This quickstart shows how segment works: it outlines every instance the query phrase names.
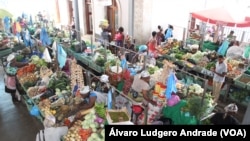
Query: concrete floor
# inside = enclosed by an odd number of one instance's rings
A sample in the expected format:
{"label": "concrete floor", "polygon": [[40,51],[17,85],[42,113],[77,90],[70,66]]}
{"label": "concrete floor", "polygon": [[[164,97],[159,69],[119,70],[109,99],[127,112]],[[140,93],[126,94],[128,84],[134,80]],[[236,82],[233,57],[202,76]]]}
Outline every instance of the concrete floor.
{"label": "concrete floor", "polygon": [[3,74],[3,69],[4,68],[0,67],[0,78],[1,76],[0,83],[0,141],[35,141],[37,132],[41,129],[43,129],[43,125],[42,124],[39,120],[34,117],[31,116],[28,111],[25,104],[23,103],[19,103],[13,104],[11,98],[11,96],[7,93],[5,93],[3,80],[4,72]]}

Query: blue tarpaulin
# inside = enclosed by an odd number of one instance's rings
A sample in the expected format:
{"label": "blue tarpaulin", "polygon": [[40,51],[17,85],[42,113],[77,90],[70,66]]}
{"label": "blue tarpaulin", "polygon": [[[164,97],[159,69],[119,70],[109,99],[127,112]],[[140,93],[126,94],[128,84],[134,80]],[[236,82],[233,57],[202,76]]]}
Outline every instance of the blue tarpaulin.
{"label": "blue tarpaulin", "polygon": [[51,41],[45,28],[43,27],[41,30],[40,37],[40,41],[41,41],[43,46],[46,46],[51,44]]}
{"label": "blue tarpaulin", "polygon": [[107,107],[108,109],[112,109],[112,90],[109,90],[108,95],[108,100]]}
{"label": "blue tarpaulin", "polygon": [[166,98],[169,99],[170,99],[173,92],[176,93],[177,92],[176,83],[176,78],[174,73],[172,72],[169,76],[167,80],[167,84],[166,82],[167,86],[166,92],[165,95],[166,93]]}
{"label": "blue tarpaulin", "polygon": [[65,66],[67,59],[67,55],[65,51],[64,50],[61,45],[57,45],[57,53],[58,51],[57,59],[59,64],[59,68],[63,68]]}

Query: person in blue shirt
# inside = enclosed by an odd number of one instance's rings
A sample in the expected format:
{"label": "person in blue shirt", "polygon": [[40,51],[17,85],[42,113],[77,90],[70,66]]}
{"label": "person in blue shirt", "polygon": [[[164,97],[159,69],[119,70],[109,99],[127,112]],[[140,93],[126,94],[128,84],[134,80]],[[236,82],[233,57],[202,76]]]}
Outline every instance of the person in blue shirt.
{"label": "person in blue shirt", "polygon": [[169,25],[168,29],[166,31],[165,36],[165,40],[169,39],[167,38],[172,38],[173,36],[173,29],[174,29],[172,25]]}
{"label": "person in blue shirt", "polygon": [[80,91],[81,96],[82,100],[82,102],[77,106],[77,110],[78,112],[76,114],[76,118],[80,118],[82,116],[81,113],[82,110],[86,110],[94,107],[95,105],[95,103],[97,99],[97,95],[93,90],[92,92],[89,86],[84,86]]}

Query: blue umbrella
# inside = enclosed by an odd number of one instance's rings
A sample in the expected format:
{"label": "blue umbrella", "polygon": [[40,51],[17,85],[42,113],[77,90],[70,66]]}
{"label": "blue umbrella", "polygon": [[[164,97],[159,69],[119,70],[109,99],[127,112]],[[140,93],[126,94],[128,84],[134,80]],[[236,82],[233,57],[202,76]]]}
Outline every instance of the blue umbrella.
{"label": "blue umbrella", "polygon": [[169,77],[166,84],[167,84],[167,89],[165,95],[166,93],[166,98],[169,99],[170,99],[173,92],[176,93],[177,91],[176,85],[176,81],[174,73],[172,73],[174,72],[170,73]]}
{"label": "blue umbrella", "polygon": [[43,46],[46,46],[51,44],[51,41],[49,37],[45,28],[43,27],[41,30],[40,37],[40,41],[41,41]]}
{"label": "blue umbrella", "polygon": [[107,107],[108,109],[112,109],[112,90],[110,89],[108,93],[108,100]]}
{"label": "blue umbrella", "polygon": [[57,53],[57,59],[59,64],[59,68],[63,68],[65,66],[67,59],[67,54],[64,50],[61,45],[57,45],[57,51],[58,55]]}

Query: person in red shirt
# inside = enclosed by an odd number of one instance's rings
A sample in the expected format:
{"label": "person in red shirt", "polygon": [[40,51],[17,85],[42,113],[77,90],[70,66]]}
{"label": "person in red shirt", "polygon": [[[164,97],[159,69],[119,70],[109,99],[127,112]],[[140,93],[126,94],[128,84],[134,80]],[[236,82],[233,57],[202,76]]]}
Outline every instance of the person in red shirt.
{"label": "person in red shirt", "polygon": [[124,33],[124,28],[123,27],[119,27],[118,31],[115,36],[116,45],[120,47],[123,47],[124,40],[124,36],[125,38],[123,31]]}
{"label": "person in red shirt", "polygon": [[156,38],[157,32],[153,31],[152,34],[152,36],[147,43],[149,54],[156,58],[158,53],[157,44],[157,39]]}

